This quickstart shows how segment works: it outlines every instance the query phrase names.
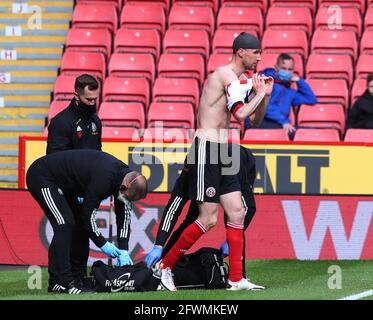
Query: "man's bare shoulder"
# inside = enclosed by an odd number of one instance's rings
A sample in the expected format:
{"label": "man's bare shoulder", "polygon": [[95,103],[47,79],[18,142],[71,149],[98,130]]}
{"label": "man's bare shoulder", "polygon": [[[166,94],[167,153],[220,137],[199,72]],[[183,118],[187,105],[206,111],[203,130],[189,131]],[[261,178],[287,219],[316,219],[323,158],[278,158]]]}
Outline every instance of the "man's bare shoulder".
{"label": "man's bare shoulder", "polygon": [[233,81],[238,80],[238,78],[237,76],[232,69],[230,65],[225,65],[220,67],[219,67],[213,72],[213,76],[220,79],[224,85],[226,85]]}

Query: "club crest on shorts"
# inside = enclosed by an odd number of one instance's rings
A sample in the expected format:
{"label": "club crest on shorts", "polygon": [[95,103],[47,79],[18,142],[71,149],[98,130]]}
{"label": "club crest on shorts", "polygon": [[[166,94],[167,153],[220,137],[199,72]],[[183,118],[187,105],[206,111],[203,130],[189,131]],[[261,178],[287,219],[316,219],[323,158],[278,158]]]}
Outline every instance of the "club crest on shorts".
{"label": "club crest on shorts", "polygon": [[60,195],[63,195],[63,192],[59,187],[58,190],[57,190]]}
{"label": "club crest on shorts", "polygon": [[210,187],[206,189],[206,195],[211,198],[215,196],[216,192],[215,188],[214,187]]}

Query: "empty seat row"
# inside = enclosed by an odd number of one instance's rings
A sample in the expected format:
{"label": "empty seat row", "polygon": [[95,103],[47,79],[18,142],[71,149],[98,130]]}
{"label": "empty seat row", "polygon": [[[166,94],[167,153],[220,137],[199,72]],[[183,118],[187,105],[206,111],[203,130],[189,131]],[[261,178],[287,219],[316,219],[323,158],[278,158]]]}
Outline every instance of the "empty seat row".
{"label": "empty seat row", "polygon": [[196,1],[182,5],[174,5],[168,14],[161,5],[155,6],[149,2],[137,3],[137,5],[127,3],[123,6],[119,17],[115,5],[107,5],[96,3],[78,2],[74,10],[72,22],[72,28],[104,28],[115,34],[119,27],[141,29],[153,29],[164,35],[166,28],[173,29],[190,29],[205,30],[211,37],[215,29],[215,23],[217,29],[231,29],[250,30],[261,36],[264,30],[271,29],[290,29],[303,30],[308,38],[312,33],[313,27],[331,30],[340,29],[353,31],[359,39],[361,37],[363,25],[365,29],[373,27],[373,6],[367,9],[364,21],[362,21],[362,14],[359,8],[355,6],[338,6],[320,6],[313,22],[313,13],[312,8],[299,5],[295,6],[289,2],[287,6],[274,5],[270,7],[265,20],[260,6],[222,6],[215,17],[214,7],[204,5]]}
{"label": "empty seat row", "polygon": [[[181,128],[190,130],[195,128],[195,113],[191,104],[187,103],[171,102],[152,102],[145,116],[143,105],[138,102],[103,102],[100,107],[98,114],[102,121],[104,127],[110,127],[107,131],[112,132],[116,130],[123,131],[127,133],[136,131],[133,129],[153,128]],[[339,141],[339,137],[344,135],[345,121],[345,114],[340,105],[323,105],[319,104],[314,106],[302,106],[299,111],[297,123],[300,128],[298,129],[295,137],[295,141],[330,141]],[[245,131],[243,138],[245,140],[275,140],[288,141],[288,136],[285,130],[281,129],[250,129]],[[349,129],[346,133],[346,137],[345,141],[370,141],[373,137],[372,132],[361,130],[355,132],[366,133],[364,137],[354,134],[352,139],[350,136],[355,129]],[[58,113],[68,106],[68,100],[62,101],[54,100],[51,105],[49,115],[49,121]],[[239,131],[243,132],[243,128],[233,126],[230,128],[238,128],[237,134],[240,136]],[[145,118],[147,118],[147,126],[145,126]],[[118,137],[123,137],[121,133]],[[309,128],[314,130],[303,129]]]}
{"label": "empty seat row", "polygon": [[[307,66],[307,74],[308,80],[320,103],[339,103],[348,109],[349,103],[349,88],[348,84],[352,84],[352,64],[348,56],[316,55],[311,54]],[[153,83],[156,75],[153,59],[149,54],[113,54],[109,64],[109,75],[115,77],[143,77]],[[164,54],[160,62],[158,71],[160,77],[178,77],[183,76],[196,79],[197,87],[202,84],[204,76],[204,68],[202,58],[197,55],[178,55]],[[103,82],[106,74],[106,65],[103,57],[96,53],[77,53],[69,52],[64,55],[61,65],[61,76],[75,76],[85,72],[95,75]],[[362,55],[359,59],[356,71],[357,79],[353,82],[351,100],[352,104],[358,95],[362,94],[365,88],[365,77],[372,70],[373,60],[373,55]],[[227,54],[212,54],[207,67],[209,73],[221,65],[229,63],[231,55]],[[72,84],[74,80],[59,76],[56,82],[55,93],[65,94],[67,92],[73,92]],[[273,66],[278,54],[264,54],[262,62],[258,65],[258,70]],[[301,63],[296,62],[296,66],[300,67]]]}
{"label": "empty seat row", "polygon": [[[266,30],[262,41],[263,53],[278,54],[284,52],[292,54],[297,61],[296,66],[303,75],[303,65],[308,59],[308,43],[304,32],[295,30],[288,31],[276,30]],[[311,54],[336,55],[350,55],[353,65],[358,61],[358,43],[352,31],[331,31],[318,29],[314,33],[311,45]],[[158,63],[161,51],[161,40],[159,34],[153,30],[122,29],[118,31],[114,41],[114,53],[148,53],[152,54],[156,63]],[[207,62],[210,54],[210,42],[207,36],[203,31],[195,30],[168,30],[163,39],[163,53],[183,53],[200,54]],[[97,29],[69,29],[66,41],[66,52],[96,52],[104,55],[105,61],[110,60],[113,45],[108,31]],[[217,30],[212,42],[212,52],[232,54],[232,42],[239,32],[234,30]],[[362,55],[370,55],[373,51],[373,30],[365,31],[360,44],[360,51]],[[349,62],[346,68],[348,73],[353,73]],[[347,81],[351,82],[351,76]],[[331,64],[327,61],[326,65]],[[357,73],[356,77],[360,77]]]}

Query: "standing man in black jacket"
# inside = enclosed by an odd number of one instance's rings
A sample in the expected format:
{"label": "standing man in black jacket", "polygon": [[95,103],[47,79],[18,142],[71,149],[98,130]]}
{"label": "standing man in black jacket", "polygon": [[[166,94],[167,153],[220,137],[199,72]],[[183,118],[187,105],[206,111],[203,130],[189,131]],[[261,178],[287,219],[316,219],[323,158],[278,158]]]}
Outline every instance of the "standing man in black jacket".
{"label": "standing man in black jacket", "polygon": [[48,128],[47,154],[59,151],[73,149],[90,149],[101,150],[101,142],[102,124],[96,113],[97,111],[96,103],[99,96],[99,85],[96,79],[92,75],[84,74],[76,78],[75,85],[75,96],[71,101],[69,106],[64,110],[55,116],[51,121]]}
{"label": "standing man in black jacket", "polygon": [[[101,150],[101,141],[102,125],[100,120],[97,115],[97,108],[96,104],[99,96],[99,85],[97,81],[93,76],[86,74],[82,74],[76,78],[75,85],[75,96],[71,101],[69,106],[64,110],[55,116],[51,121],[48,128],[47,154],[50,154],[61,151],[75,149],[88,149]],[[70,261],[73,275],[76,282],[82,285],[84,279],[87,273],[87,264],[89,256],[89,235],[78,219],[74,226],[72,241],[71,240]],[[131,209],[126,207],[126,204],[115,198],[114,200],[117,228],[117,241],[122,253],[118,261],[118,267],[133,263],[128,253],[129,229]],[[70,198],[66,199],[75,216],[79,216],[84,206],[84,198]],[[124,222],[127,226],[128,232],[120,232],[120,227]],[[53,273],[51,276],[53,283]]]}
{"label": "standing man in black jacket", "polygon": [[[126,203],[127,207],[131,207],[131,201],[136,201],[145,198],[147,193],[147,181],[140,173],[133,171],[125,164],[111,155],[97,150],[67,150],[48,155],[38,159],[29,167],[26,177],[27,186],[31,194],[44,211],[52,226],[54,235],[48,251],[49,292],[76,294],[84,293],[86,291],[74,278],[70,261],[74,227],[77,222],[82,226],[89,237],[104,253],[113,258],[121,259],[123,252],[103,237],[97,226],[95,216],[101,201],[112,195],[119,201]],[[84,197],[82,210],[75,210],[74,202],[79,197]],[[128,226],[124,221],[118,227],[120,233],[128,233]]]}

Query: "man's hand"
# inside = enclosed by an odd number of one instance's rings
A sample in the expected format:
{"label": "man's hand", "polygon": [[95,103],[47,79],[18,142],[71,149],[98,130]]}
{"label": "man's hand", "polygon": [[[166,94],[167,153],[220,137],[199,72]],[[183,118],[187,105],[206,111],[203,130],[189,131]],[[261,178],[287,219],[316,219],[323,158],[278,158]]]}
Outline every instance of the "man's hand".
{"label": "man's hand", "polygon": [[252,78],[253,88],[256,94],[264,93],[266,89],[265,86],[265,79],[268,78],[264,76],[256,73],[254,73]]}
{"label": "man's hand", "polygon": [[120,267],[127,265],[133,265],[133,262],[127,250],[120,250],[120,254],[117,260],[117,266]]}
{"label": "man's hand", "polygon": [[150,251],[146,257],[145,261],[147,265],[148,269],[149,268],[159,261],[161,259],[163,248],[160,246],[155,245],[151,251]]}
{"label": "man's hand", "polygon": [[293,82],[297,82],[301,79],[300,78],[299,76],[294,74],[291,79],[290,81]]}
{"label": "man's hand", "polygon": [[115,258],[119,257],[121,253],[119,249],[116,246],[109,242],[107,242],[100,248],[102,252],[103,252],[108,256],[114,258]]}
{"label": "man's hand", "polygon": [[284,125],[283,123],[283,128],[286,130],[287,134],[294,132],[295,132],[296,129],[289,123],[285,123]]}
{"label": "man's hand", "polygon": [[265,80],[265,94],[268,96],[270,96],[272,92],[274,83],[274,79],[271,77],[267,77]]}

